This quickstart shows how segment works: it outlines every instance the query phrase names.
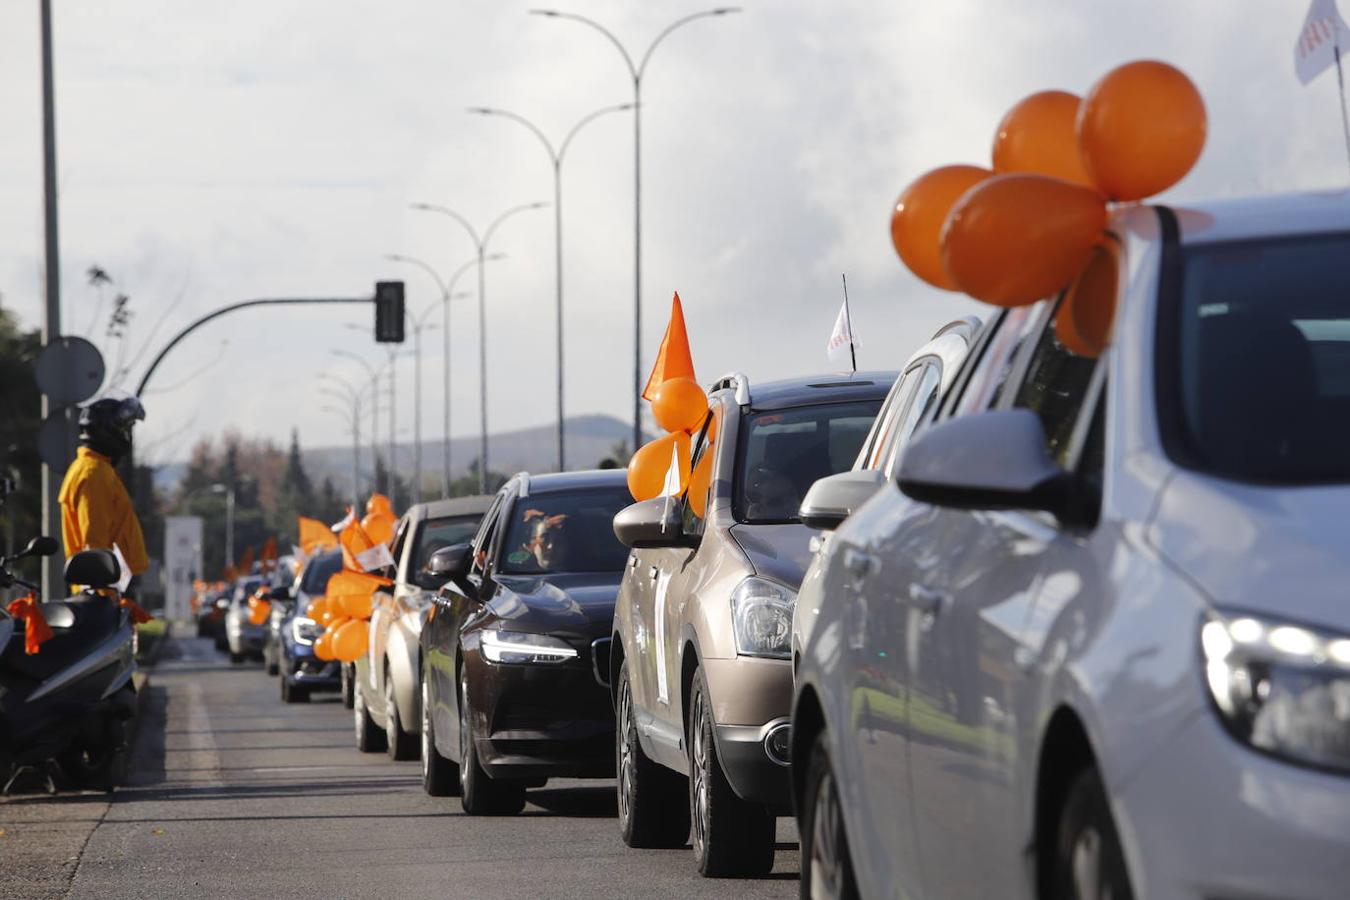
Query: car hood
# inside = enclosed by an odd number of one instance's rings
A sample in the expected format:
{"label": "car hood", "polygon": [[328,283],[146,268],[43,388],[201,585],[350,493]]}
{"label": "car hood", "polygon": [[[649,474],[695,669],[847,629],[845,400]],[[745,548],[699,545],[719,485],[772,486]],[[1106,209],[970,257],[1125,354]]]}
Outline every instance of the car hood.
{"label": "car hood", "polygon": [[495,576],[499,589],[488,605],[488,612],[502,623],[502,627],[514,630],[538,632],[608,633],[613,621],[614,609],[621,577],[621,573],[596,573],[541,576]]}
{"label": "car hood", "polygon": [[730,533],[748,558],[757,575],[777,581],[795,590],[799,589],[806,569],[811,561],[810,539],[819,532],[799,523],[757,525],[739,523],[731,527]]}
{"label": "car hood", "polygon": [[1217,606],[1251,611],[1343,631],[1350,631],[1350,605],[1344,598],[1344,585],[1350,581],[1350,533],[1345,526],[1350,507],[1350,486],[1275,487],[1235,483],[1182,471],[1166,486],[1150,529],[1150,540],[1160,552],[1200,586]]}

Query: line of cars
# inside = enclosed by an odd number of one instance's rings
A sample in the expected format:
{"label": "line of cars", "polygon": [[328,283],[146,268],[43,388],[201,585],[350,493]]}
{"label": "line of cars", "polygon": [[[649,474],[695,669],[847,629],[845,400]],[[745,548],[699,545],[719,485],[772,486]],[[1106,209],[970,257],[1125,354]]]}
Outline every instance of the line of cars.
{"label": "line of cars", "polygon": [[427,793],[459,796],[469,814],[513,814],[546,778],[614,774],[621,837],[630,847],[692,847],[699,870],[710,876],[765,874],[773,865],[775,818],[795,814],[801,840],[803,897],[1334,897],[1344,895],[1350,731],[1350,619],[1338,591],[1350,552],[1342,523],[1350,493],[1350,198],[1343,194],[1188,208],[1134,206],[1113,213],[1110,237],[1073,291],[1096,290],[1116,321],[1102,352],[1074,352],[1062,335],[1063,296],[946,326],[898,371],[755,384],[735,373],[712,384],[709,417],[691,444],[691,468],[712,455],[708,494],[629,503],[621,472],[517,476],[490,499],[472,536],[424,554],[408,522],[393,590],[381,598],[383,652],[357,664],[357,744],[419,753]]}

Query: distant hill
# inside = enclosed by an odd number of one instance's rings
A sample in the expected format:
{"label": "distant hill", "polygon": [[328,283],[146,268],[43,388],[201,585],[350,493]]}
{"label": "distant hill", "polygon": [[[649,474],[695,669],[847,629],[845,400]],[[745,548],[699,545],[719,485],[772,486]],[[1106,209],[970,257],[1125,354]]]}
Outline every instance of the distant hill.
{"label": "distant hill", "polygon": [[[556,431],[551,425],[489,435],[489,458],[491,469],[508,475],[519,471],[548,472],[556,468]],[[567,463],[569,469],[593,468],[610,455],[615,443],[631,441],[631,424],[611,416],[598,414],[567,418],[565,425]],[[352,447],[347,445],[302,449],[307,472],[316,484],[329,476],[339,489],[351,485]],[[451,442],[452,479],[467,474],[468,466],[479,455],[479,438],[474,436],[453,438]],[[424,478],[438,477],[442,468],[442,445],[439,437],[423,439],[422,448]],[[156,488],[170,491],[184,475],[185,463],[176,462],[160,466],[156,472]],[[415,446],[409,442],[396,444],[394,465],[400,477],[411,478]],[[361,464],[364,478],[372,466],[369,435],[364,433],[361,448]],[[380,441],[380,455],[387,455],[388,441]]]}

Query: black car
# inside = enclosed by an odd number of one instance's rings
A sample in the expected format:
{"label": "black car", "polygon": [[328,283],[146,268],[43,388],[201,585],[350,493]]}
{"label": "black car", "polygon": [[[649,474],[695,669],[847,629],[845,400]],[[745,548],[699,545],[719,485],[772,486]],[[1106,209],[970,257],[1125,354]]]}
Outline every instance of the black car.
{"label": "black car", "polygon": [[526,787],[540,786],[550,777],[610,777],[614,770],[614,716],[607,682],[609,641],[618,586],[629,551],[614,537],[613,515],[631,503],[624,470],[513,477],[498,493],[471,544],[444,548],[432,556],[431,571],[448,579],[429,611],[421,632],[424,788],[432,795],[460,793],[464,810],[471,814],[513,814],[523,809]]}

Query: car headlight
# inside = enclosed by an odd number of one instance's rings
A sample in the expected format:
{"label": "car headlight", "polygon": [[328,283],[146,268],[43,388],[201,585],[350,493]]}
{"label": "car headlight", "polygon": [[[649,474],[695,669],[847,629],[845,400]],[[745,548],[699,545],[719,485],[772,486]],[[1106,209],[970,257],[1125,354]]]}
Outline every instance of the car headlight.
{"label": "car headlight", "polygon": [[1209,690],[1228,731],[1257,750],[1305,764],[1350,771],[1350,638],[1301,626],[1245,615],[1228,618],[1211,618],[1202,624],[1201,639]]}
{"label": "car headlight", "polygon": [[559,663],[578,657],[578,651],[560,639],[545,635],[490,629],[482,632],[480,636],[480,646],[482,654],[489,662],[502,664]]}
{"label": "car headlight", "polygon": [[784,585],[753,576],[745,579],[732,591],[731,602],[735,636],[738,653],[744,655],[787,659],[790,655],[790,640],[796,593]]}
{"label": "car headlight", "polygon": [[312,645],[323,630],[316,621],[307,617],[297,616],[291,620],[291,633],[295,643],[303,645]]}

